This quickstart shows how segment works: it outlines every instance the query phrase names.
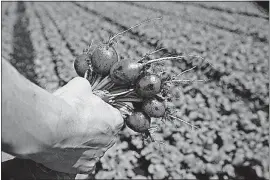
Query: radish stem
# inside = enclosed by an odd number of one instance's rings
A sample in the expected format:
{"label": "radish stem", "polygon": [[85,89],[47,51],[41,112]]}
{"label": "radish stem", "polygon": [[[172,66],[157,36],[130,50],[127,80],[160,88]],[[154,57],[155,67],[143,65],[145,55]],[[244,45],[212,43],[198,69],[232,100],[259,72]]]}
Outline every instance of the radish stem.
{"label": "radish stem", "polygon": [[110,82],[111,82],[111,80],[109,76],[107,76],[102,80],[101,81],[96,87],[97,90],[102,88],[107,84]]}
{"label": "radish stem", "polygon": [[116,90],[112,90],[110,93],[112,94],[119,93],[130,90],[128,89],[118,89]]}
{"label": "radish stem", "polygon": [[117,102],[118,104],[123,106],[127,108],[129,111],[133,111],[133,107],[132,107],[127,104],[123,102]]}
{"label": "radish stem", "polygon": [[154,138],[152,136],[149,131],[148,129],[145,133],[147,137],[148,135],[153,143],[154,142],[155,142]]}
{"label": "radish stem", "polygon": [[115,94],[111,94],[110,96],[115,96],[113,97],[123,95],[133,91],[135,89],[129,89],[129,90]]}
{"label": "radish stem", "polygon": [[151,21],[156,20],[162,19],[162,17],[156,17],[158,18],[147,19],[131,27],[126,30],[119,33],[118,33],[112,37],[110,39],[108,43],[110,44],[113,39],[122,34],[123,34],[128,31],[143,24]]}
{"label": "radish stem", "polygon": [[95,88],[98,84],[102,78],[102,76],[101,75],[97,75],[96,81],[94,83],[92,87],[93,90],[95,90]]}
{"label": "radish stem", "polygon": [[193,125],[194,124],[189,123],[186,121],[174,116],[170,115],[167,115],[172,118],[180,121],[191,126],[193,128],[194,128],[198,129],[199,128]]}
{"label": "radish stem", "polygon": [[110,90],[115,84],[111,82],[112,83],[109,83],[102,88],[103,89]]}
{"label": "radish stem", "polygon": [[176,77],[177,77],[187,72],[188,72],[197,67],[198,66],[195,66],[191,68],[186,70],[175,76]]}
{"label": "radish stem", "polygon": [[84,73],[84,78],[87,79],[88,79],[89,72],[88,74],[89,70],[86,70],[85,75]]}
{"label": "radish stem", "polygon": [[142,62],[142,60],[146,58],[147,57],[148,57],[153,54],[162,50],[166,48],[161,48],[152,52],[150,52],[145,55],[139,60],[138,61],[138,62]]}
{"label": "radish stem", "polygon": [[206,80],[175,80],[177,79],[173,80],[166,81],[163,83],[174,82],[192,82],[196,81],[201,82],[206,82]]}
{"label": "radish stem", "polygon": [[115,99],[115,102],[142,102],[143,100],[144,99],[134,98],[118,98],[120,99]]}
{"label": "radish stem", "polygon": [[110,90],[113,92],[118,92],[123,90],[124,89],[128,89],[128,86],[126,85],[118,85],[114,87]]}
{"label": "radish stem", "polygon": [[174,57],[167,57],[155,59],[151,60],[147,62],[143,63],[143,66],[148,65],[146,64],[151,64],[152,63],[161,61],[166,60],[178,60],[185,57],[186,56],[178,56]]}
{"label": "radish stem", "polygon": [[91,79],[91,85],[94,84],[95,80],[96,82],[97,74],[95,73],[93,73],[93,75]]}
{"label": "radish stem", "polygon": [[155,131],[160,130],[160,126],[159,128],[156,124],[156,126],[153,126],[148,129],[150,131]]}
{"label": "radish stem", "polygon": [[118,109],[120,109],[118,110],[124,114],[126,114],[130,115],[133,113],[129,111],[126,107],[119,104],[118,103],[114,103],[113,106],[117,108]]}
{"label": "radish stem", "polygon": [[83,53],[89,54],[87,53],[89,53],[94,40],[92,40],[90,44],[88,44],[87,48],[83,49]]}
{"label": "radish stem", "polygon": [[[151,60],[147,62],[143,63],[143,66],[145,66],[145,65],[160,61],[167,60],[176,60],[181,59],[186,57],[188,56],[176,56],[174,57],[167,57],[155,59]],[[195,55],[187,55],[190,56],[200,58],[204,60],[202,57]],[[210,64],[208,61],[207,62]]]}

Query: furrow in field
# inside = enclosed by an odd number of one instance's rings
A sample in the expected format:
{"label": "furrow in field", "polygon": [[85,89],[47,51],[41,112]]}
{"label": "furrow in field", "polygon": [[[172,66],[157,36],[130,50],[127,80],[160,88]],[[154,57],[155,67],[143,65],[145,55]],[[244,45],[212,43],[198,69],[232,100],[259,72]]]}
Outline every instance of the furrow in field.
{"label": "furrow in field", "polygon": [[[203,34],[200,35],[198,31],[192,32],[196,36],[191,39],[191,43],[185,43],[180,41],[176,42],[172,39],[177,39],[178,32],[172,31],[175,28],[171,27],[171,30],[167,30],[168,27],[173,25],[165,22],[159,30],[156,26],[154,30],[150,24],[146,27],[139,27],[135,30],[131,31],[132,37],[137,39],[138,41],[142,42],[146,39],[149,46],[155,47],[159,35],[158,35],[157,31],[174,32],[172,33],[167,33],[165,38],[161,40],[162,44],[166,49],[162,53],[169,52],[176,52],[180,54],[185,51],[180,48],[188,46],[195,51],[196,47],[192,40],[197,37],[201,41],[203,40],[202,37],[207,38],[210,40],[204,40],[204,43],[199,45],[199,47],[207,47],[210,43],[214,48],[209,47],[210,52],[206,49],[198,55],[201,55],[207,59],[213,64],[215,68],[208,68],[205,74],[208,79],[217,81],[219,86],[220,85],[225,89],[231,90],[239,96],[248,102],[257,102],[258,106],[255,108],[260,108],[264,107],[267,103],[267,84],[264,83],[264,79],[257,80],[258,82],[263,81],[263,83],[255,83],[259,86],[247,86],[251,83],[242,79],[242,75],[239,79],[239,76],[231,75],[231,72],[227,72],[227,71],[223,64],[219,62],[219,50],[217,44],[224,44],[224,39],[220,38],[218,33],[214,33],[214,34],[208,31],[203,31]],[[130,8],[121,6],[123,4],[108,3],[110,4],[102,4],[98,3],[84,4],[85,3],[76,4],[80,6],[91,14],[94,14],[115,25],[122,29],[126,29],[132,25],[136,17],[141,20],[145,17],[150,17],[149,12],[144,12],[138,9],[134,9],[134,11],[130,11]],[[191,31],[195,29],[181,29],[179,36],[183,36],[190,37]],[[120,6],[121,11],[119,11],[112,13],[104,11],[108,8],[111,9],[115,9]],[[186,60],[181,61],[189,66],[192,64]],[[224,56],[224,57],[220,59],[224,59],[223,63],[226,63],[226,61],[229,57]],[[152,12],[150,16],[156,15],[156,16],[160,15]],[[255,87],[257,91],[254,93],[252,92]],[[136,13],[140,12],[138,13],[141,15],[137,17]],[[241,89],[239,89],[239,84],[240,82],[240,87],[244,87]],[[209,41],[215,41],[214,44]],[[226,79],[230,79],[229,83]],[[238,72],[240,73],[240,75],[245,73]],[[175,32],[176,36],[172,34]],[[198,35],[202,36],[200,39]],[[240,42],[241,38],[237,41]],[[124,17],[123,14],[127,14]],[[217,40],[220,43],[216,43]],[[177,46],[180,49],[176,49]],[[180,63],[174,63],[177,64],[182,64]],[[250,79],[255,79],[251,77]],[[167,22],[167,19],[164,21]],[[130,12],[134,12],[133,14]],[[231,61],[232,63],[235,61]]]}
{"label": "furrow in field", "polygon": [[57,62],[58,60],[57,56],[55,54],[54,49],[51,44],[50,45],[49,39],[46,33],[45,32],[45,26],[42,20],[40,15],[38,13],[33,4],[32,3],[34,11],[34,12],[38,19],[40,25],[43,38],[45,39],[47,48],[50,52],[51,59],[53,64],[54,64],[54,72],[59,80],[58,85],[59,86],[60,86],[66,83],[66,81],[65,81],[61,78]]}
{"label": "furrow in field", "polygon": [[26,7],[24,2],[16,2],[16,17],[12,33],[12,53],[10,56],[10,63],[24,76],[31,81],[36,84],[38,84],[39,83],[35,80],[37,79],[37,75],[35,72],[34,56],[34,52],[33,45],[28,32],[29,18],[26,13]]}
{"label": "furrow in field", "polygon": [[70,79],[76,76],[76,73],[73,67],[73,63],[74,59],[75,58],[67,47],[67,44],[62,38],[54,24],[47,15],[44,11],[43,7],[43,3],[34,2],[35,13],[40,20],[41,25],[43,33],[45,38],[48,43],[47,45],[50,50],[52,54],[52,58],[53,62],[55,65],[55,71],[60,80],[59,82],[61,86],[68,82]]}
{"label": "furrow in field", "polygon": [[33,5],[29,2],[25,2],[26,10],[25,9],[25,14],[29,17],[29,21],[28,28],[30,38],[33,45],[34,55],[33,59],[33,63],[35,66],[34,70],[36,74],[37,75],[36,80],[39,86],[51,92],[55,90],[59,87],[59,78],[56,73],[55,70],[56,69],[52,59],[52,55],[47,44],[46,38],[45,38],[43,33],[42,32],[42,28],[38,18],[33,10]]}

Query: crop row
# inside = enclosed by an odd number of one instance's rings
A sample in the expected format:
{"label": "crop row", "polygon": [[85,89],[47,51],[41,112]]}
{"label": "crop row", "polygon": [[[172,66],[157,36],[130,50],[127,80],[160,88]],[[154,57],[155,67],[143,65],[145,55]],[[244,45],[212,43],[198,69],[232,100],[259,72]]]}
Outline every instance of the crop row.
{"label": "crop row", "polygon": [[[233,103],[222,93],[222,89],[216,87],[215,83],[207,83],[202,87],[198,85],[188,86],[184,86],[182,90],[175,92],[181,98],[174,101],[174,105],[181,102],[178,107],[182,113],[177,115],[189,121],[196,121],[196,124],[200,126],[201,130],[207,134],[202,135],[201,139],[193,150],[189,150],[189,154],[194,154],[198,161],[197,169],[199,170],[202,163],[204,164],[203,157],[211,157],[212,150],[217,154],[224,153],[223,150],[229,143],[235,150],[239,147],[233,144],[239,144],[239,141],[244,141],[243,145],[239,149],[246,149],[242,155],[244,163],[249,163],[253,160],[245,159],[251,151],[257,154],[256,158],[260,161],[264,158],[266,149],[262,150],[261,146],[255,147],[249,147],[249,144],[252,140],[251,132],[258,132],[256,139],[262,147],[268,132],[263,127],[254,125],[252,121],[259,121],[264,125],[267,114],[263,112],[258,112],[258,114],[250,114],[253,119],[250,120],[245,114],[249,111],[241,101]],[[55,24],[68,42],[75,49],[75,43],[82,43],[86,44],[91,38],[106,39],[111,31],[114,33],[120,31],[115,27],[105,22],[100,23],[100,19],[83,12],[79,8],[75,8],[70,5],[61,6],[59,3],[56,10],[55,4],[46,4],[45,7],[51,16],[50,20],[55,21]],[[142,53],[140,52],[143,47],[137,42],[126,37],[121,39],[117,46],[117,50],[125,51],[126,56],[134,57],[131,53],[133,49],[127,49],[131,43],[138,52],[135,56]],[[170,122],[167,122],[163,129],[165,135],[162,138],[166,141],[173,136],[178,136],[182,137],[182,132],[188,136],[193,135],[185,128],[177,128],[177,133],[172,131],[175,122],[170,127]],[[227,134],[229,130],[236,132],[230,137],[222,136],[222,141],[225,142],[222,146],[221,150],[216,150],[216,145],[212,142],[217,139],[218,135],[210,135],[213,133]],[[232,165],[225,163],[227,158],[235,156],[233,152],[231,154],[221,157],[220,164],[215,173],[222,171],[223,165],[228,169],[233,169]],[[203,152],[202,156],[197,149],[207,142],[211,150]],[[186,147],[185,151],[179,153],[186,156],[188,154],[184,152],[188,150],[191,143],[187,138],[183,143]],[[177,152],[184,147],[181,146],[169,146],[168,151],[173,151]],[[106,161],[110,153],[105,153],[108,154],[104,159],[103,166],[108,166],[109,160]],[[166,156],[172,156],[164,159],[175,159],[175,154],[169,155],[169,153],[165,153]],[[122,172],[114,170],[109,172],[115,177],[117,173]],[[151,164],[152,174],[158,173],[152,166],[157,166]],[[187,159],[187,163],[190,167],[190,171],[195,171],[190,163]],[[263,168],[259,167],[259,171],[265,171],[266,167],[264,164]],[[133,139],[135,145],[138,144],[139,138]],[[122,157],[126,157],[126,154],[135,153],[127,151]],[[103,170],[97,176],[106,174]],[[214,167],[212,161],[208,160],[211,165],[208,166]],[[127,166],[128,171],[132,174],[132,170]],[[135,161],[138,161],[138,155],[135,155]],[[68,28],[65,23],[69,24],[73,26]],[[87,34],[87,30],[91,32],[92,36]],[[76,52],[80,53],[82,45]],[[128,133],[123,135],[123,139],[127,137]],[[171,174],[175,173],[179,175],[180,172],[170,172]],[[153,151],[153,147],[147,147],[145,151],[149,148]],[[117,156],[112,154],[114,161]],[[83,37],[77,34],[88,35]],[[238,120],[243,118],[243,123]],[[239,136],[243,134],[243,140]],[[143,153],[140,157],[146,157]],[[150,160],[155,161],[154,156]],[[125,164],[124,159],[120,162]],[[157,165],[160,168],[164,168],[163,166]],[[66,18],[69,21],[62,21]],[[243,128],[238,132],[239,127]],[[223,131],[223,129],[227,127],[227,130]],[[169,169],[167,164],[165,169]],[[232,174],[231,170],[226,170]],[[183,114],[188,111],[187,115]],[[192,140],[196,141],[196,137]],[[113,149],[111,153],[115,153]],[[201,170],[205,170],[204,166]],[[125,144],[125,141],[120,144]],[[82,37],[86,39],[81,40]],[[115,166],[117,164],[111,163]],[[178,161],[173,163],[179,163]],[[49,16],[45,13],[44,15]]]}
{"label": "crop row", "polygon": [[46,14],[40,3],[33,3],[33,6],[35,13],[39,20],[41,27],[42,33],[47,42],[47,46],[50,51],[51,51],[52,55],[52,60],[55,65],[56,69],[56,73],[60,80],[60,86],[61,86],[67,82],[72,78],[76,76],[76,73],[73,67],[74,56],[67,47],[66,41],[62,39],[64,38],[58,33],[58,31],[54,24]]}
{"label": "crop row", "polygon": [[[241,77],[236,76],[231,74],[238,72],[234,69],[230,69],[230,67],[239,67],[239,69],[244,62],[247,56],[242,55],[241,52],[233,53],[233,56],[229,57],[230,51],[224,53],[224,56],[220,55],[220,51],[225,50],[222,48],[227,46],[229,50],[233,50],[234,47],[240,44],[248,46],[252,49],[253,41],[245,40],[241,38],[236,39],[236,37],[228,34],[228,37],[224,37],[224,32],[215,31],[207,26],[198,26],[197,28],[191,27],[196,25],[188,22],[181,24],[181,21],[176,21],[179,23],[169,23],[171,22],[175,22],[176,19],[169,16],[163,16],[163,21],[159,23],[159,26],[148,25],[148,26],[139,27],[135,30],[133,32],[139,36],[147,39],[150,44],[155,44],[159,38],[163,46],[170,52],[176,52],[180,54],[184,52],[195,52],[208,60],[214,66],[209,73],[209,71],[205,73],[209,79],[216,79],[225,88],[229,87],[231,89],[239,96],[241,96],[247,100],[256,101],[263,107],[267,104],[268,100],[267,81],[267,76],[263,76],[263,78],[255,78],[261,76],[251,76],[255,73],[246,73],[247,79],[252,79],[252,82],[247,81]],[[137,7],[132,7],[122,3],[105,3],[101,5],[99,1],[94,3],[80,3],[82,6],[86,6],[93,13],[104,14],[105,19],[113,21],[113,19],[120,25],[126,28],[131,26],[136,21],[141,21],[147,17],[160,16],[161,14],[150,11],[150,12]],[[259,61],[263,61],[263,65],[265,68],[267,63],[264,59],[268,56],[265,43],[259,43],[254,42],[254,46],[259,46],[256,51],[261,51],[261,56],[254,58]],[[223,81],[222,76],[227,76],[231,81],[229,82]],[[227,42],[229,37],[234,43],[228,46]],[[114,12],[110,11],[106,11],[106,9],[116,9],[119,8],[119,10]],[[228,63],[229,58],[237,59]],[[192,62],[182,61],[185,63],[189,64]],[[250,83],[256,85],[249,87]],[[252,64],[256,63],[261,64],[254,61]],[[253,81],[256,81],[260,83],[254,83]],[[131,7],[133,11],[129,11]],[[243,87],[242,89],[238,87]]]}
{"label": "crop row", "polygon": [[55,71],[55,65],[52,60],[52,56],[47,45],[46,39],[44,37],[42,33],[42,27],[39,21],[39,20],[32,9],[30,2],[25,2],[25,9],[24,16],[26,16],[28,20],[28,24],[27,29],[29,33],[29,37],[33,47],[33,51],[34,57],[33,56],[34,71],[36,75],[36,80],[35,80],[39,86],[49,91],[52,91],[59,87],[59,79]]}

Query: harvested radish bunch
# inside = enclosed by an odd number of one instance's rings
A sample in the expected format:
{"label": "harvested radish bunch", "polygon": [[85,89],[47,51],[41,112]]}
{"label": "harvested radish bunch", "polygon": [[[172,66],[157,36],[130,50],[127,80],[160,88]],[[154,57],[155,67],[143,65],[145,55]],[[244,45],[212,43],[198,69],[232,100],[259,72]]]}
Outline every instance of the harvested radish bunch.
{"label": "harvested radish bunch", "polygon": [[93,93],[101,98],[106,102],[110,104],[119,110],[125,120],[125,124],[134,131],[149,136],[153,142],[154,141],[149,130],[151,129],[151,118],[156,118],[172,120],[177,120],[196,128],[193,124],[181,119],[174,115],[166,105],[168,99],[163,97],[168,95],[166,88],[168,84],[180,85],[184,82],[203,81],[206,80],[189,80],[177,79],[183,74],[195,69],[195,66],[173,77],[163,77],[162,74],[155,74],[152,72],[148,72],[152,64],[167,61],[180,61],[188,57],[194,57],[201,58],[201,57],[189,55],[190,56],[175,56],[163,57],[151,60],[150,55],[161,51],[162,48],[146,54],[138,60],[124,59],[126,60],[119,60],[117,51],[113,46],[115,38],[132,29],[152,20],[162,18],[152,18],[144,21],[132,27],[109,38],[108,42],[98,45],[92,52],[88,49],[85,53],[77,57],[74,62],[74,67],[78,75],[86,78],[92,86]]}
{"label": "harvested radish bunch", "polygon": [[114,47],[113,46],[116,38],[121,35],[130,30],[143,24],[154,20],[158,20],[162,18],[161,17],[157,17],[159,18],[148,19],[140,23],[135,25],[124,31],[117,34],[110,38],[109,39],[107,42],[103,43],[102,43],[97,47],[90,53],[91,61],[92,67],[93,65],[93,70],[97,73],[105,76],[109,74],[110,72],[111,67],[117,62],[118,62],[118,54]]}

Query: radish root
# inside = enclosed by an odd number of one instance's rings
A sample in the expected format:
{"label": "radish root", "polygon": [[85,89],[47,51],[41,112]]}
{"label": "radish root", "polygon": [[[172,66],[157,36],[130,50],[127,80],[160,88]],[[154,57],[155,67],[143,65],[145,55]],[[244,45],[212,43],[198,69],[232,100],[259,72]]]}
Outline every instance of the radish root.
{"label": "radish root", "polygon": [[159,20],[163,18],[161,17],[156,17],[158,18],[147,19],[131,27],[126,30],[119,33],[118,33],[112,37],[110,39],[108,43],[109,45],[112,41],[112,40],[118,36],[119,36],[125,33],[125,32],[130,31],[130,30],[139,26],[143,24],[154,20]]}

